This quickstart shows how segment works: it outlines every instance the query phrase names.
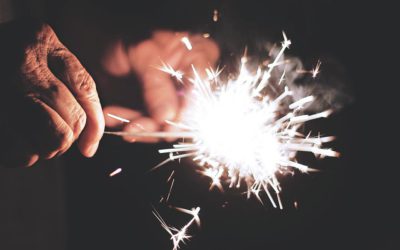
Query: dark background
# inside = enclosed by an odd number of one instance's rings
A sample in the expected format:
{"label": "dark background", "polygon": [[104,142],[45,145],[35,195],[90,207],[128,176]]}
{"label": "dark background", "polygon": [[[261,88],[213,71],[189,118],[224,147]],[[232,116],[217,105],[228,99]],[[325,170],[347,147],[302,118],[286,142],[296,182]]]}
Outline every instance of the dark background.
{"label": "dark background", "polygon": [[[293,44],[289,53],[300,57],[309,68],[319,58],[329,58],[338,63],[344,71],[339,86],[351,102],[343,101],[346,105],[329,119],[310,123],[307,128],[338,137],[331,146],[343,154],[339,159],[316,160],[310,155],[299,155],[303,161],[323,171],[316,173],[282,177],[284,211],[274,209],[267,201],[263,207],[255,198],[248,200],[236,190],[221,193],[216,190],[208,191],[209,180],[196,173],[194,165],[188,162],[173,163],[151,173],[147,171],[165,158],[156,152],[167,145],[126,144],[117,138],[105,135],[97,154],[92,160],[83,159],[74,148],[64,158],[66,178],[67,249],[170,249],[172,243],[151,212],[154,205],[169,224],[180,226],[190,218],[176,213],[158,200],[169,191],[165,182],[172,169],[176,170],[175,185],[170,200],[171,205],[188,208],[200,206],[201,229],[191,228],[190,233],[194,236],[183,249],[400,249],[400,234],[398,210],[397,163],[391,159],[398,147],[390,144],[395,141],[393,127],[397,113],[390,110],[397,106],[395,97],[397,81],[396,60],[396,9],[386,1],[363,2],[337,1],[183,1],[164,2],[150,1],[141,3],[116,0],[112,1],[52,1],[46,8],[55,11],[47,17],[61,39],[89,69],[100,87],[103,103],[118,103],[134,106],[127,99],[108,97],[107,87],[112,82],[115,93],[125,93],[132,88],[132,97],[138,94],[133,86],[134,78],[114,79],[102,72],[98,62],[100,51],[114,38],[123,37],[125,41],[134,43],[148,36],[150,30],[158,28],[189,29],[195,31],[210,31],[222,47],[226,61],[230,52],[241,53],[246,44],[256,52],[264,40],[281,41],[281,30],[286,31]],[[211,24],[212,10],[218,8],[221,14],[219,23]],[[116,168],[123,168],[122,173],[112,178],[107,175]],[[329,76],[329,68],[324,68],[324,60],[321,75]],[[293,205],[294,200],[299,203],[298,210]]]}

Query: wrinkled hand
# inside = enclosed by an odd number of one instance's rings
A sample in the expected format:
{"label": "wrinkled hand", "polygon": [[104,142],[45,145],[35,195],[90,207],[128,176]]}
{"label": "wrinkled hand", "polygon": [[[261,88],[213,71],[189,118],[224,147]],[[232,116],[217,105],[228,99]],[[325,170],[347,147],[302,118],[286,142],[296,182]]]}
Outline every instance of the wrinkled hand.
{"label": "wrinkled hand", "polygon": [[94,81],[78,60],[59,40],[51,27],[45,24],[31,23],[15,23],[1,28],[0,51],[1,70],[0,83],[2,88],[0,101],[2,113],[0,120],[0,162],[8,166],[31,166],[39,159],[49,159],[62,154],[68,150],[73,142],[78,139],[78,148],[84,156],[91,157],[96,151],[104,130],[104,119]]}
{"label": "wrinkled hand", "polygon": [[[158,68],[164,63],[169,65],[175,70],[183,73],[185,79],[191,78],[193,73],[192,69],[192,65],[197,69],[201,75],[205,76],[205,69],[214,66],[219,56],[219,49],[216,43],[199,35],[190,35],[186,33],[179,33],[167,31],[156,31],[151,38],[140,43],[135,46],[129,47],[127,55],[122,52],[121,46],[116,46],[113,51],[112,55],[109,54],[103,64],[107,70],[115,75],[122,75],[131,68],[138,76],[141,81],[145,105],[150,116],[148,117],[143,116],[140,112],[122,107],[114,106],[109,106],[104,109],[104,114],[109,113],[123,117],[131,121],[123,127],[123,131],[130,132],[139,132],[144,130],[148,132],[164,130],[167,131],[174,129],[165,123],[166,120],[174,121],[179,119],[180,113],[185,104],[185,101],[179,90],[179,87],[185,86],[186,92],[189,88],[190,84],[187,80],[182,84],[168,74]],[[156,142],[157,140],[153,138],[137,138],[127,136],[123,138],[128,141]],[[119,121],[105,116],[106,125],[110,127],[121,125]],[[188,49],[181,40],[184,36],[188,37],[192,45],[192,50]]]}

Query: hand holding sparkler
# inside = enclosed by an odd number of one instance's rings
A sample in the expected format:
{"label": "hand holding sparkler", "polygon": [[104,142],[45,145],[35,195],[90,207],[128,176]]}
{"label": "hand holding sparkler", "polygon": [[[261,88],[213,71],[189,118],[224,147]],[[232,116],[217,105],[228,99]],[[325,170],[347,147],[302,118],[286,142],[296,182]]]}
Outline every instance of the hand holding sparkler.
{"label": "hand holding sparkler", "polygon": [[93,156],[96,151],[104,130],[104,121],[101,108],[94,81],[79,61],[59,40],[57,36],[49,25],[30,20],[11,23],[6,26],[2,26],[0,45],[1,64],[0,71],[2,92],[1,105],[3,109],[0,124],[0,161],[8,166],[31,166],[39,159],[49,159],[64,153],[76,139],[82,154],[88,157]]}
{"label": "hand holding sparkler", "polygon": [[[108,106],[104,110],[107,127],[113,127],[120,126],[123,122],[108,117],[107,114],[113,114],[126,119],[123,131],[132,133],[141,132],[170,131],[175,128],[164,122],[167,120],[173,121],[179,119],[180,113],[185,105],[184,93],[189,85],[182,82],[194,77],[192,69],[192,64],[202,70],[198,71],[202,76],[206,76],[206,69],[215,64],[219,56],[219,50],[216,44],[212,40],[207,39],[200,35],[194,35],[190,36],[185,33],[178,33],[167,31],[158,31],[153,34],[152,38],[144,41],[134,46],[128,48],[128,53],[124,58],[117,48],[115,51],[115,57],[109,56],[103,64],[110,73],[114,72],[116,74],[122,72],[127,68],[127,64],[139,77],[142,84],[144,100],[150,116],[146,117],[140,112],[122,107],[114,106]],[[130,136],[125,136],[124,139],[128,141],[156,142],[158,138],[142,136],[140,137]],[[119,70],[115,68],[115,65],[122,65]]]}

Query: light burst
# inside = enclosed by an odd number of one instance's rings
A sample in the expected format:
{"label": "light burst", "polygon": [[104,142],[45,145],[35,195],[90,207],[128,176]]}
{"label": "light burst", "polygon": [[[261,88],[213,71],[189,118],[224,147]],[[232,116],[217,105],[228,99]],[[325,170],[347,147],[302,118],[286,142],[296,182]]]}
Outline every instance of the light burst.
{"label": "light burst", "polygon": [[[296,153],[300,151],[312,153],[319,157],[338,157],[339,153],[331,149],[323,148],[323,144],[334,140],[332,136],[325,137],[305,135],[299,132],[299,128],[307,121],[328,117],[333,111],[329,110],[314,114],[305,114],[301,112],[316,99],[312,96],[307,96],[294,101],[294,93],[285,83],[286,73],[285,69],[279,76],[275,76],[274,70],[285,65],[288,61],[283,59],[284,52],[292,43],[283,32],[283,43],[271,62],[253,72],[248,69],[246,53],[242,59],[239,74],[235,78],[224,81],[219,76],[222,71],[211,69],[197,69],[192,67],[194,77],[189,79],[193,86],[188,98],[189,104],[182,117],[180,122],[166,121],[171,125],[179,128],[180,132],[128,133],[132,136],[146,136],[184,138],[184,142],[179,142],[166,149],[160,149],[159,153],[169,155],[168,159],[159,164],[156,168],[170,161],[185,158],[192,158],[198,165],[201,173],[211,179],[210,189],[216,187],[222,190],[225,183],[230,187],[240,188],[243,183],[247,188],[247,198],[253,195],[262,202],[259,192],[264,192],[274,207],[283,208],[280,196],[281,188],[276,174],[292,172],[294,168],[302,172],[308,172],[313,170],[296,160]],[[164,64],[162,70],[169,73],[180,81],[182,76],[168,65]],[[314,78],[318,73],[321,63],[319,61],[312,73]],[[204,70],[207,74],[206,78],[201,77],[197,70]],[[127,134],[124,132],[113,132],[120,135]]]}
{"label": "light burst", "polygon": [[[188,96],[188,105],[179,122],[165,121],[170,125],[179,128],[179,132],[105,132],[113,135],[140,137],[183,138],[170,148],[158,150],[162,154],[168,154],[168,158],[153,168],[154,170],[171,161],[190,158],[198,165],[198,172],[211,179],[210,189],[216,188],[223,191],[224,186],[240,189],[243,184],[246,189],[247,198],[254,197],[264,205],[262,193],[266,196],[274,208],[284,209],[280,196],[281,188],[277,175],[293,172],[294,168],[304,173],[314,170],[306,165],[296,161],[296,152],[309,152],[318,157],[338,157],[340,153],[328,148],[323,148],[323,144],[334,140],[333,136],[326,137],[306,135],[299,132],[299,128],[306,122],[327,117],[333,112],[329,110],[313,114],[304,114],[304,109],[316,99],[311,95],[295,100],[295,94],[286,83],[288,76],[285,66],[289,61],[283,59],[284,52],[292,43],[283,32],[283,41],[277,54],[270,51],[272,62],[265,63],[254,72],[249,71],[247,53],[242,57],[239,75],[226,81],[220,78],[222,69],[197,69],[192,65],[193,78],[188,78],[181,72],[164,63],[159,69],[169,74],[183,85],[188,79],[192,86],[192,91]],[[156,210],[152,212],[164,229],[168,233],[173,244],[173,250],[178,250],[182,243],[186,243],[191,237],[188,233],[189,227],[195,223],[200,226],[199,207],[188,209],[174,207],[178,211],[191,215],[191,219],[180,229],[168,225]],[[310,73],[314,79],[320,71],[321,62],[319,60],[314,69],[309,71],[295,71],[299,73]],[[165,202],[168,203],[175,180],[173,170],[167,181],[171,183]],[[182,41],[189,51],[193,48],[188,38],[184,37]],[[109,116],[122,122],[130,122],[125,119],[108,113]],[[200,77],[199,70],[205,70],[206,78]],[[218,12],[214,12],[214,21],[218,20]],[[293,207],[299,208],[296,200]],[[115,170],[110,176],[119,172]]]}
{"label": "light burst", "polygon": [[[265,70],[258,69],[255,73],[251,73],[247,66],[247,58],[241,59],[241,68],[237,77],[224,82],[219,78],[220,71],[211,69],[206,69],[208,79],[201,78],[197,68],[193,68],[194,79],[189,79],[193,85],[193,90],[189,99],[190,104],[179,123],[169,122],[173,125],[183,130],[184,134],[180,133],[176,135],[185,138],[185,143],[176,143],[172,148],[159,150],[159,152],[169,154],[169,160],[191,157],[201,168],[200,172],[211,179],[211,188],[216,187],[222,190],[222,183],[227,182],[230,187],[240,187],[242,183],[246,183],[248,196],[255,195],[261,202],[260,191],[264,191],[273,206],[283,208],[279,195],[281,189],[276,173],[285,173],[297,169],[304,173],[312,170],[307,166],[296,161],[296,152],[301,151],[310,152],[321,157],[337,157],[339,154],[331,149],[322,148],[322,144],[331,141],[335,137],[314,137],[302,135],[298,130],[306,121],[327,117],[333,111],[329,110],[309,115],[300,113],[304,108],[316,99],[310,95],[293,102],[293,93],[287,86],[283,85],[285,72],[280,75],[278,83],[283,91],[273,99],[268,93],[268,86],[273,87],[271,77],[275,68],[285,63],[283,56],[284,52],[292,43],[283,32],[284,40],[280,49],[274,59]],[[319,72],[319,61],[314,73]],[[274,198],[270,191],[276,194]],[[171,132],[170,137],[176,136]]]}

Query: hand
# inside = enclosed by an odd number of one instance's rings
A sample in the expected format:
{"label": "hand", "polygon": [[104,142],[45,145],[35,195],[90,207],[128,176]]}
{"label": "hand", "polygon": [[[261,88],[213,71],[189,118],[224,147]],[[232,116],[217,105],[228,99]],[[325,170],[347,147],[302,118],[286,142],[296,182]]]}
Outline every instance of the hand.
{"label": "hand", "polygon": [[8,166],[30,166],[40,159],[49,159],[66,152],[74,141],[78,139],[78,146],[81,153],[87,157],[93,156],[96,151],[104,130],[104,119],[95,84],[92,78],[73,54],[61,43],[52,29],[49,25],[29,22],[8,24],[0,29],[1,34],[0,47],[0,59],[2,64],[0,78],[2,92],[1,101],[0,140],[0,162]]}
{"label": "hand", "polygon": [[[150,117],[143,116],[140,112],[121,107],[113,106],[104,108],[104,113],[109,113],[123,117],[131,121],[123,127],[123,131],[130,132],[139,132],[144,130],[148,132],[160,130],[168,131],[174,128],[166,125],[165,120],[173,121],[178,120],[181,112],[185,105],[185,100],[180,94],[178,86],[184,86],[187,91],[191,83],[185,80],[184,83],[179,83],[169,74],[162,71],[158,68],[164,63],[170,65],[173,69],[183,73],[185,79],[191,78],[193,73],[192,69],[192,65],[197,69],[202,76],[205,76],[205,69],[214,66],[219,56],[219,50],[216,44],[210,39],[203,38],[201,35],[189,35],[186,33],[177,33],[169,31],[156,31],[151,38],[128,48],[128,53],[125,55],[120,45],[115,46],[103,62],[104,67],[111,73],[116,76],[126,74],[130,68],[136,73],[141,81],[144,100]],[[153,138],[143,138],[127,136],[123,138],[128,141],[156,142],[157,140]],[[121,126],[120,122],[106,116],[106,125],[110,127]],[[192,50],[188,49],[181,40],[184,37],[188,37],[192,45]]]}

